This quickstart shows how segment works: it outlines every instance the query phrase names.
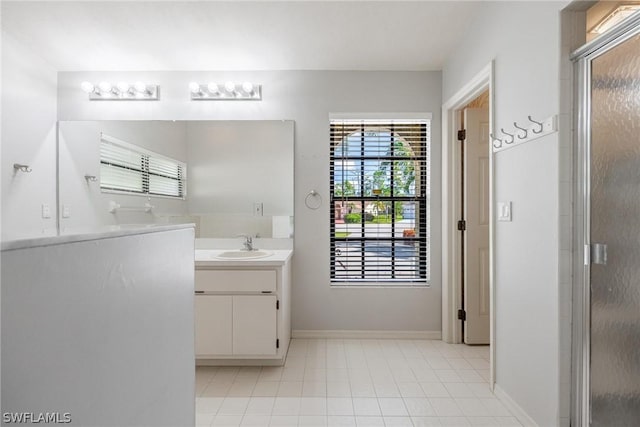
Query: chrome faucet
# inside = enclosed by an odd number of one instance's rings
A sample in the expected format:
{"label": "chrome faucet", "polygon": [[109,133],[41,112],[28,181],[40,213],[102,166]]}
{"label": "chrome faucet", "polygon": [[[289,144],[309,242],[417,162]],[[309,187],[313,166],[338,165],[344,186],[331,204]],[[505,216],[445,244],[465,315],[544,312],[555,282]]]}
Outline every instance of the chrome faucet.
{"label": "chrome faucet", "polygon": [[239,236],[242,237],[244,237],[244,243],[243,241],[244,250],[248,251],[252,251],[256,249],[254,248],[253,244],[253,240],[252,236],[243,234]]}

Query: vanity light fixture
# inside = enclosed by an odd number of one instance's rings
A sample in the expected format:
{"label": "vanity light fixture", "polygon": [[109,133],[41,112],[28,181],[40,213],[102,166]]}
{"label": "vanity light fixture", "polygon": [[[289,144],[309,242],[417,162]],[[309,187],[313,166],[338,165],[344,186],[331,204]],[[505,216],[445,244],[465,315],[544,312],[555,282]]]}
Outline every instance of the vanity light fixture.
{"label": "vanity light fixture", "polygon": [[81,83],[81,88],[84,92],[89,94],[90,93],[94,92],[95,88],[94,84],[86,81]]}
{"label": "vanity light fixture", "polygon": [[113,87],[109,82],[103,81],[104,82],[100,82],[98,86],[99,90],[100,93],[105,94],[113,92]]}
{"label": "vanity light fixture", "polygon": [[189,89],[192,94],[197,94],[201,93],[201,85],[195,82],[191,82],[190,84],[189,82]]}
{"label": "vanity light fixture", "polygon": [[129,83],[122,81],[120,82],[118,82],[116,86],[117,90],[121,93],[125,93],[129,91],[131,87]]}
{"label": "vanity light fixture", "polygon": [[254,94],[253,93],[254,88],[252,83],[250,82],[244,82],[242,85],[242,90],[245,94],[250,95]]}
{"label": "vanity light fixture", "polygon": [[207,86],[207,90],[212,94],[219,94],[220,90],[219,91],[219,86],[214,82],[209,82]]}
{"label": "vanity light fixture", "polygon": [[223,84],[219,84],[214,82],[210,82],[206,84],[202,84],[195,82],[189,83],[189,88],[191,95],[191,100],[261,100],[261,86],[250,82],[245,82],[241,84],[237,84],[232,81],[228,81]]}
{"label": "vanity light fixture", "polygon": [[590,32],[597,34],[602,34],[606,32],[617,24],[636,12],[640,9],[640,4],[623,4],[618,6],[611,12],[600,21]]}
{"label": "vanity light fixture", "polygon": [[235,83],[231,81],[226,81],[224,87],[225,89],[230,95],[235,96],[236,90],[235,92],[236,87]]}
{"label": "vanity light fixture", "polygon": [[88,94],[90,100],[159,100],[159,85],[152,84],[148,84],[144,82],[138,81],[132,84],[124,81],[121,81],[114,85],[107,81],[103,81],[96,85],[90,82],[86,81],[81,83],[81,89]]}

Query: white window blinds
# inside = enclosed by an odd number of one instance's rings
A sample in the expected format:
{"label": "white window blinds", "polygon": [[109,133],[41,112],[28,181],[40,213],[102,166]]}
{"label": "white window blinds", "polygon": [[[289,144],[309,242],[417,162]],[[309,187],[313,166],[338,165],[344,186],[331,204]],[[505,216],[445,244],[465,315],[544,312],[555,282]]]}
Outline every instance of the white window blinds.
{"label": "white window blinds", "polygon": [[102,133],[100,148],[100,187],[103,192],[111,192],[169,197],[186,199],[186,164],[177,160],[161,155]]}
{"label": "white window blinds", "polygon": [[429,199],[430,177],[429,158],[430,120],[361,120],[330,120],[330,193],[331,197],[330,216],[330,268],[332,285],[365,283],[370,285],[376,283],[390,285],[395,283],[425,285],[429,280]]}

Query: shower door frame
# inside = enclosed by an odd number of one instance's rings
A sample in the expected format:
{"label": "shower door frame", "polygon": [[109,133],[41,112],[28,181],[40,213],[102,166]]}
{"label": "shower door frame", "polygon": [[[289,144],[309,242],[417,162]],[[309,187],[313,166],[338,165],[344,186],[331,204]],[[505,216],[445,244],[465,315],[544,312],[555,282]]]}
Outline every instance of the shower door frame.
{"label": "shower door frame", "polygon": [[636,12],[607,33],[582,46],[570,56],[574,64],[575,98],[574,96],[576,116],[574,120],[576,130],[575,134],[574,177],[573,249],[572,342],[571,372],[572,378],[571,417],[571,426],[589,427],[591,423],[591,402],[590,363],[591,333],[590,326],[591,320],[590,311],[591,305],[590,282],[590,219],[591,135],[591,64],[593,60],[640,33],[640,12]]}

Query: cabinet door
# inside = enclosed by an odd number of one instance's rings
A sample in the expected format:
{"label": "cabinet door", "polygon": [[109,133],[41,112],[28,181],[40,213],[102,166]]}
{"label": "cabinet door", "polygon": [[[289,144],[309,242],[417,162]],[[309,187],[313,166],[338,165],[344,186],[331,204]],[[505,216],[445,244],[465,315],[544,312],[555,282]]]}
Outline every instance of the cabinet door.
{"label": "cabinet door", "polygon": [[277,315],[276,304],[277,298],[274,296],[233,296],[233,353],[239,355],[275,355],[277,351],[276,347],[277,329]]}
{"label": "cabinet door", "polygon": [[232,296],[195,295],[195,350],[196,356],[215,355],[228,355],[232,354]]}

